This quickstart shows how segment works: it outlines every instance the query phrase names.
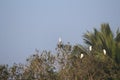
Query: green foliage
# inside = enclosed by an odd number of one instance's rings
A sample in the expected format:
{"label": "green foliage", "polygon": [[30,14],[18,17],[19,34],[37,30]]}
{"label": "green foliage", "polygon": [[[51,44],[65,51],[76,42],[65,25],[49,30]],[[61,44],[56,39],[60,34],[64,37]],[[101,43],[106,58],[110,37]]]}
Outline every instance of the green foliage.
{"label": "green foliage", "polygon": [[120,44],[119,46],[120,42],[120,35],[119,28],[116,33],[117,33],[115,37],[114,37],[109,25],[110,24],[102,24],[101,26],[101,30],[99,31],[96,29],[95,28],[93,33],[91,32],[87,32],[84,36],[85,40],[84,38],[86,44],[91,45],[93,47],[94,51],[96,51],[101,52],[104,48],[106,51],[108,56],[112,58],[118,63],[120,63],[120,52],[119,54],[120,50]]}
{"label": "green foliage", "polygon": [[8,66],[6,65],[0,65],[0,80],[5,79],[3,80],[7,80],[7,79],[9,75],[8,70]]}
{"label": "green foliage", "polygon": [[28,68],[25,68],[25,72],[23,73],[24,75],[24,79],[28,79],[31,80],[35,79],[44,80],[56,80],[56,76],[55,78],[56,73],[54,71],[55,67],[54,66],[53,67],[55,58],[50,52],[44,51],[40,54],[42,55],[40,55],[37,53],[31,56],[29,56],[31,57],[27,59],[28,63],[29,64],[25,66]]}

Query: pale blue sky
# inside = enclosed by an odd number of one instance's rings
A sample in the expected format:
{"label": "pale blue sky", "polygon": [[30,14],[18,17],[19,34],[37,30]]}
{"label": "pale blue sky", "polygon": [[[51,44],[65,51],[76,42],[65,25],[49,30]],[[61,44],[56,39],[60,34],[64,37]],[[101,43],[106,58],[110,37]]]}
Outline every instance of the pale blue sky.
{"label": "pale blue sky", "polygon": [[77,44],[75,43],[83,44],[83,39],[82,35],[88,30],[91,31],[95,26],[95,28],[99,28],[101,23],[109,23],[113,31],[115,31],[119,26],[120,28],[120,0],[70,0],[0,0],[0,64],[11,64],[15,62],[24,62],[26,58],[27,57],[34,53],[35,48],[39,49],[40,51],[45,50],[49,50],[54,51],[59,36],[61,36],[63,41],[65,42],[65,43],[69,41],[72,44]]}

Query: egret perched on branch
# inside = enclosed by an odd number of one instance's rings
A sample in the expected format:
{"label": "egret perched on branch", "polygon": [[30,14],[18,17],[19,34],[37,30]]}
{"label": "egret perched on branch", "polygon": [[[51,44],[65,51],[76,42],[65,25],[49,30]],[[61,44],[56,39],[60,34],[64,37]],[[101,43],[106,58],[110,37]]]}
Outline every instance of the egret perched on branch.
{"label": "egret perched on branch", "polygon": [[60,36],[58,42],[61,43],[62,43],[62,40]]}
{"label": "egret perched on branch", "polygon": [[58,44],[58,48],[63,48],[63,45],[61,37],[59,37]]}
{"label": "egret perched on branch", "polygon": [[104,55],[106,55],[106,50],[104,48],[103,51]]}
{"label": "egret perched on branch", "polygon": [[92,51],[92,46],[91,47],[90,45],[89,50]]}
{"label": "egret perched on branch", "polygon": [[84,54],[81,54],[80,56],[81,60],[84,56]]}

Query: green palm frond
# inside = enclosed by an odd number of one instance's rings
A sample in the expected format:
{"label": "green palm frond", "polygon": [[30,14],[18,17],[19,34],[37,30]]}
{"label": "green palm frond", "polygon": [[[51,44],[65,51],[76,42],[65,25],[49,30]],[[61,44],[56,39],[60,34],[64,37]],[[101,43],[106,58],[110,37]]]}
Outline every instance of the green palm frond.
{"label": "green palm frond", "polygon": [[110,28],[109,24],[101,24],[101,28],[99,32],[98,30],[94,28],[94,32],[91,32],[87,31],[87,33],[82,36],[84,36],[84,40],[86,44],[90,45],[95,49],[93,50],[102,51],[100,50],[105,49],[107,53],[107,55],[115,60],[117,56],[118,58],[119,55],[117,54],[120,54],[119,52],[120,50],[119,51],[120,47],[120,33],[119,28],[116,33],[117,33],[115,39],[114,37],[111,29]]}

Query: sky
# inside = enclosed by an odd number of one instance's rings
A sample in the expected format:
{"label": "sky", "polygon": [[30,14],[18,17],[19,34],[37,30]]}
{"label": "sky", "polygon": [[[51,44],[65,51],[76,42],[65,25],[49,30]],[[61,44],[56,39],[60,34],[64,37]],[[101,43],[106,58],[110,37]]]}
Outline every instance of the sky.
{"label": "sky", "polygon": [[65,43],[69,42],[73,45],[78,44],[84,44],[83,41],[83,34],[87,32],[88,31],[92,31],[94,27],[95,28],[99,29],[101,24],[104,23],[109,23],[111,29],[115,32],[120,25],[120,0],[0,0],[0,64],[13,64],[14,62],[19,63],[24,63],[26,59],[27,58],[32,54],[34,53],[36,48],[41,51],[46,50],[55,51],[56,45],[58,41],[58,38],[61,37],[63,42]]}

